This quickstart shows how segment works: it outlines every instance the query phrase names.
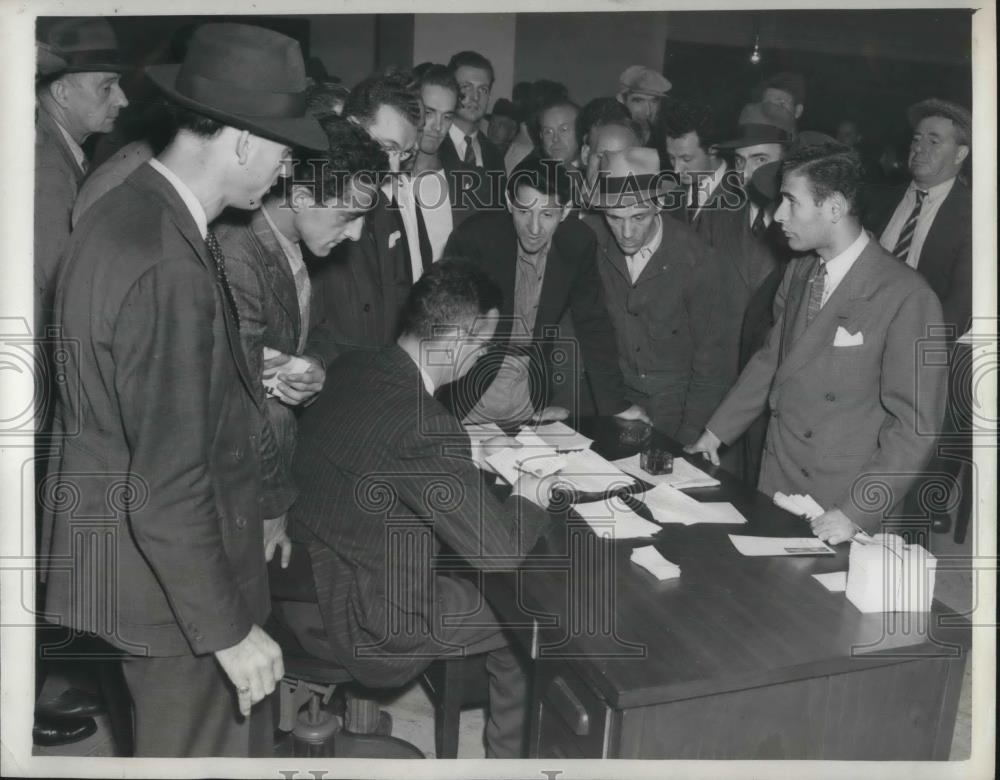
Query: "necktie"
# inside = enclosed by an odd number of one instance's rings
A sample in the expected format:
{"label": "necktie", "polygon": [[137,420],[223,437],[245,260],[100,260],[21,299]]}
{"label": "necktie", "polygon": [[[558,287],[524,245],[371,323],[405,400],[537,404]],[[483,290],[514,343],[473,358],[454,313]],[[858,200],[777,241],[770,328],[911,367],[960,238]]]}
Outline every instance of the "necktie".
{"label": "necktie", "polygon": [[825,286],[827,272],[825,266],[825,262],[821,261],[809,280],[809,294],[807,312],[807,324],[812,322],[822,307],[822,303]]}
{"label": "necktie", "polygon": [[211,256],[215,264],[218,278],[222,286],[225,298],[238,330],[240,329],[240,319],[234,295],[231,288],[226,271],[224,257],[222,250],[214,233],[209,229],[205,240]]}
{"label": "necktie", "polygon": [[418,231],[418,240],[423,271],[427,271],[433,261],[433,252],[426,226],[425,220],[419,203],[415,203],[415,208]]}
{"label": "necktie", "polygon": [[473,146],[473,135],[465,135],[464,138],[466,144],[464,156],[463,160],[464,164],[475,167],[477,163],[475,153]]}
{"label": "necktie", "polygon": [[923,201],[927,194],[927,191],[915,190],[916,200],[914,207],[911,212],[899,235],[897,242],[893,251],[893,255],[906,263],[912,243],[916,226],[921,210]]}
{"label": "necktie", "polygon": [[390,204],[389,209],[393,213],[396,230],[399,234],[399,240],[396,245],[400,248],[400,255],[403,266],[404,275],[410,286],[414,283],[412,263],[404,220],[402,216],[400,204],[395,200]]}
{"label": "necktie", "polygon": [[766,226],[764,216],[764,208],[759,208],[751,226],[751,231],[754,236],[759,238],[764,233]]}

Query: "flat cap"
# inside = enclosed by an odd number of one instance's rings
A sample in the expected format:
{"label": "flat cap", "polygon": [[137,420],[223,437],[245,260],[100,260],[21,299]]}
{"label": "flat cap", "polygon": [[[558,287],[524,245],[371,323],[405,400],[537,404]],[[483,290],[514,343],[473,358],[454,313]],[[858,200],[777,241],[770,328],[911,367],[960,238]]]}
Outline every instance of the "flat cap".
{"label": "flat cap", "polygon": [[628,91],[663,97],[670,91],[672,85],[663,75],[650,68],[640,65],[631,65],[622,72],[619,80],[621,88]]}

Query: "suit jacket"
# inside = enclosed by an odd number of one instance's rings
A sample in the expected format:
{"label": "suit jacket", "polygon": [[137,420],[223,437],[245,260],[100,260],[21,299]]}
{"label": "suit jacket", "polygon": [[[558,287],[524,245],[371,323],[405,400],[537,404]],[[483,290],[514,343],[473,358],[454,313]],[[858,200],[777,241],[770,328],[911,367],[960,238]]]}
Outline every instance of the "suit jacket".
{"label": "suit jacket", "polygon": [[63,445],[51,483],[43,488],[46,516],[47,612],[76,629],[96,633],[126,652],[166,656],[209,653],[236,644],[267,617],[270,601],[263,555],[262,518],[277,516],[289,508],[262,491],[255,418],[262,414],[237,333],[206,245],[189,211],[170,183],[146,163],[87,213],[72,236],[59,280],[56,300],[57,322],[63,329],[67,374],[75,379],[61,387],[55,424]]}
{"label": "suit jacket", "polygon": [[439,156],[448,179],[452,205],[455,210],[456,227],[472,214],[484,210],[503,209],[505,204],[506,172],[503,153],[480,131],[478,138],[482,154],[483,168],[468,165],[459,157],[451,137],[446,135],[439,149]]}
{"label": "suit jacket", "polygon": [[[567,311],[572,318],[574,337],[578,342],[598,413],[605,415],[618,413],[627,407],[614,330],[606,306],[596,263],[596,243],[593,231],[577,219],[568,216],[556,229],[549,250],[529,354],[533,363],[531,395],[535,408],[541,408],[551,400],[553,385],[553,348],[565,335],[557,328]],[[501,290],[503,297],[501,314],[504,318],[496,336],[501,342],[510,337],[514,306],[518,242],[511,215],[505,211],[479,214],[471,217],[453,232],[446,249],[446,254],[475,262],[488,273]],[[502,359],[501,355],[487,361],[483,370],[474,370],[452,388],[451,396],[456,413],[463,417],[490,383]],[[453,402],[459,398],[470,404],[468,409]]]}
{"label": "suit jacket", "polygon": [[[866,531],[876,531],[883,515],[903,496],[928,461],[945,408],[947,369],[917,355],[921,343],[926,341],[926,324],[941,322],[941,309],[936,297],[922,277],[886,253],[873,238],[810,325],[805,326],[809,277],[819,261],[813,256],[792,260],[775,298],[776,323],[762,349],[755,354],[706,427],[726,443],[732,443],[768,405],[772,409],[759,484],[761,492],[810,493],[824,509],[838,508]],[[863,345],[832,346],[839,327],[853,334],[862,333]]]}
{"label": "suit jacket", "polygon": [[361,684],[382,687],[399,685],[411,679],[434,658],[450,650],[434,639],[434,569],[443,544],[474,567],[485,568],[503,559],[505,566],[516,566],[550,524],[546,514],[524,499],[513,497],[502,503],[490,491],[470,459],[469,440],[457,419],[428,394],[414,361],[398,346],[346,353],[333,364],[323,393],[304,413],[293,472],[303,491],[292,512],[292,535],[298,540],[320,542],[329,564],[313,567],[327,637],[335,656]]}
{"label": "suit jacket", "polygon": [[269,398],[262,383],[263,348],[267,346],[289,355],[298,355],[302,328],[300,308],[294,279],[286,257],[262,210],[258,209],[252,212],[231,212],[213,224],[213,228],[225,257],[227,274],[240,316],[240,338],[258,405],[268,413],[259,419],[262,427],[258,432],[262,440],[266,440],[263,426],[269,425],[276,445],[272,452],[262,453],[265,480],[272,490],[285,492],[291,499],[296,494],[290,476],[291,460],[295,445],[297,423],[294,409],[275,398]]}
{"label": "suit jacket", "polygon": [[[972,206],[970,189],[960,181],[956,181],[935,216],[923,245],[915,269],[924,276],[941,301],[945,322],[954,326],[954,337],[961,335],[970,327],[972,311]],[[877,236],[881,236],[909,185],[891,189],[880,198],[876,198],[867,222]]]}
{"label": "suit jacket", "polygon": [[585,218],[598,232],[597,263],[610,316],[617,335],[619,360],[631,400],[645,407],[657,428],[684,443],[693,442],[734,379],[722,321],[722,298],[720,262],[714,251],[688,227],[661,213],[663,232],[662,242],[633,285],[624,256],[602,218]]}
{"label": "suit jacket", "polygon": [[36,113],[35,166],[34,264],[36,333],[42,333],[44,326],[50,322],[56,275],[69,238],[73,206],[85,175],[66,142],[56,122],[44,108],[39,106]]}

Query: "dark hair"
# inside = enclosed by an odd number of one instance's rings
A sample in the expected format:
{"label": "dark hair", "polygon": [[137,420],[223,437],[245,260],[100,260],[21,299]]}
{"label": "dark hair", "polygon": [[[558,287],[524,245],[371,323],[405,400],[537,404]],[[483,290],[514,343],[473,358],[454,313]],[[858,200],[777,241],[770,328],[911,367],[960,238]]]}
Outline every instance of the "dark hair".
{"label": "dark hair", "polygon": [[517,106],[535,145],[539,145],[539,120],[542,110],[560,101],[568,101],[569,97],[567,88],[561,83],[544,79],[533,82],[522,106]]}
{"label": "dark hair", "polygon": [[204,139],[211,139],[218,135],[226,125],[224,122],[211,118],[190,109],[171,102],[163,102],[163,108],[164,121],[168,123],[171,129],[171,139],[180,131],[186,131]]}
{"label": "dark hair", "polygon": [[819,205],[836,193],[841,194],[848,203],[850,215],[859,215],[859,200],[862,182],[862,167],[858,155],[845,145],[837,143],[822,144],[800,147],[789,152],[782,162],[782,176],[793,173],[806,178],[815,203]]}
{"label": "dark hair", "polygon": [[379,108],[385,105],[396,109],[412,124],[418,127],[422,124],[422,107],[417,85],[410,74],[395,68],[389,68],[384,71],[366,78],[352,89],[345,105],[343,115],[353,117],[363,125],[367,126],[372,123]]}
{"label": "dark hair", "polygon": [[440,64],[426,63],[422,65],[419,74],[415,68],[414,73],[419,87],[430,85],[437,86],[452,91],[456,96],[460,96],[460,89],[452,71],[447,66]]}
{"label": "dark hair", "polygon": [[[588,138],[592,129],[599,125],[609,123],[614,120],[624,121],[631,120],[631,116],[626,107],[614,97],[600,97],[592,100],[583,106],[577,117],[576,124],[577,141],[580,146],[588,142]],[[641,128],[636,135],[641,138]]]}
{"label": "dark hair", "polygon": [[763,99],[763,93],[769,88],[785,92],[792,96],[794,103],[798,105],[804,104],[806,95],[806,86],[804,77],[800,74],[795,72],[781,72],[773,75],[761,82],[757,91],[758,99]]}
{"label": "dark hair", "polygon": [[344,196],[349,186],[368,189],[374,197],[377,188],[388,171],[389,166],[386,154],[364,129],[334,114],[319,121],[327,136],[329,145],[326,153],[321,155],[301,149],[296,153],[292,180],[285,180],[286,193],[290,192],[290,187],[295,184],[308,185],[314,187],[314,199],[320,203]]}
{"label": "dark hair", "polygon": [[569,205],[572,201],[572,179],[561,161],[541,158],[536,152],[529,155],[514,167],[507,179],[506,193],[511,202],[516,202],[516,192],[519,186],[529,186],[547,196],[555,197],[560,206]]}
{"label": "dark hair", "polygon": [[465,50],[454,54],[449,61],[447,66],[454,76],[460,66],[471,67],[486,70],[489,74],[490,85],[495,79],[493,66],[487,58],[477,52],[469,50]]}
{"label": "dark hair", "polygon": [[335,103],[340,103],[343,109],[350,94],[350,90],[344,85],[338,82],[328,81],[319,81],[307,88],[306,93],[306,111],[318,119],[322,119],[326,117],[339,115],[335,108]]}
{"label": "dark hair", "polygon": [[469,261],[455,257],[445,257],[425,271],[411,289],[403,306],[401,314],[401,332],[418,338],[434,338],[442,328],[464,324],[501,306],[502,296],[499,288],[485,272]]}
{"label": "dark hair", "polygon": [[691,132],[696,132],[700,147],[707,151],[714,144],[718,143],[722,140],[719,136],[712,110],[704,104],[681,100],[672,100],[665,105],[662,113],[661,120],[665,138],[679,138]]}

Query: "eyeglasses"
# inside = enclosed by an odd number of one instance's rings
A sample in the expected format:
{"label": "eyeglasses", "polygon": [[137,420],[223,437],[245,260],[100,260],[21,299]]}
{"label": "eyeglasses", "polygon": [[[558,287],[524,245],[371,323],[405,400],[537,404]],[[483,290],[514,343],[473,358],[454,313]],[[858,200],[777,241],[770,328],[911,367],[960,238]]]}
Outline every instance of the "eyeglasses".
{"label": "eyeglasses", "polygon": [[557,134],[560,136],[565,136],[570,134],[570,132],[574,130],[574,125],[564,124],[556,128],[548,127],[541,128],[540,134],[542,138],[551,139]]}

